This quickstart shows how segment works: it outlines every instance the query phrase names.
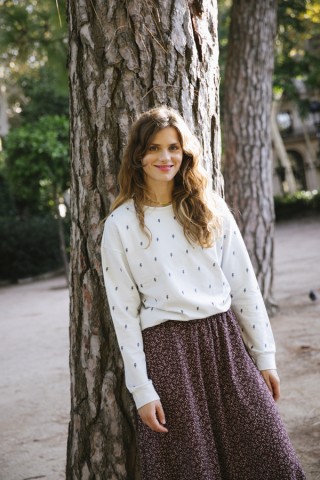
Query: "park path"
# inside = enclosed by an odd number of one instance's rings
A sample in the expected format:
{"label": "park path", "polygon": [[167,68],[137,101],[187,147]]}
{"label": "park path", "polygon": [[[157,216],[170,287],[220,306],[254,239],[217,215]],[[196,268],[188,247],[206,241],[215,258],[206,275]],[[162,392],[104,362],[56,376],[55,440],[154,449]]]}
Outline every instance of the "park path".
{"label": "park path", "polygon": [[59,277],[49,280],[23,285],[0,288],[0,336],[1,340],[0,361],[1,376],[0,381],[0,480],[44,479],[49,480],[64,480],[67,432],[70,407],[68,357],[68,294],[64,278]]}
{"label": "park path", "polygon": [[[0,480],[21,480],[34,479],[57,480],[64,479],[67,433],[70,407],[68,357],[68,293],[63,276],[29,284],[0,288],[0,336],[1,340],[0,361]],[[276,230],[276,252],[275,297],[281,309],[272,320],[273,327],[278,347],[278,366],[282,381],[282,396],[279,407],[292,440],[305,468],[308,480],[320,480],[320,347],[319,342],[320,318],[320,219],[305,219],[278,224]],[[316,290],[319,297],[318,301],[312,302],[307,295],[311,289]]]}

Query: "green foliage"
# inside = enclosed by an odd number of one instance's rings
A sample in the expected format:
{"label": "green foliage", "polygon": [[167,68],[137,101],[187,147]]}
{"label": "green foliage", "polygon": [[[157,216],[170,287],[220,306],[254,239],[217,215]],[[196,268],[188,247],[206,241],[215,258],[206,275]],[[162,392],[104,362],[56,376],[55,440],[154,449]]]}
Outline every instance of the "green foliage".
{"label": "green foliage", "polygon": [[0,20],[0,58],[2,63],[10,72],[9,76],[25,74],[46,64],[47,68],[55,72],[55,78],[62,80],[56,84],[66,92],[67,87],[66,82],[67,30],[66,19],[64,14],[66,6],[65,0],[58,0],[59,11],[64,13],[61,17],[61,24],[55,0],[0,0],[1,15]]}
{"label": "green foliage", "polygon": [[55,88],[57,81],[55,73],[45,67],[36,70],[28,75],[24,75],[19,78],[18,83],[19,88],[23,93],[23,97],[20,101],[22,110],[19,116],[19,123],[28,123],[36,121],[42,116],[54,115],[65,116],[67,117],[69,112],[68,101],[68,96]]}
{"label": "green foliage", "polygon": [[15,212],[15,208],[14,204],[8,183],[4,175],[0,173],[0,216],[4,216],[5,215],[9,216],[13,214]]}
{"label": "green foliage", "polygon": [[301,113],[307,113],[308,109],[308,102],[300,102],[301,95],[297,89],[296,80],[302,80],[309,91],[310,92],[316,91],[320,86],[320,15],[320,4],[319,0],[281,0],[278,4],[278,33],[276,41],[275,56],[276,60],[275,64],[274,83],[275,92],[279,94],[284,93],[285,98],[296,101],[300,106]]}
{"label": "green foliage", "polygon": [[0,243],[1,267],[0,278],[9,278],[14,279],[45,272],[61,264],[57,219],[57,200],[69,186],[69,144],[68,121],[67,42],[68,37],[65,14],[66,0],[0,0],[0,58],[3,76],[1,83],[6,89],[11,130],[3,142],[4,151],[0,155]]}
{"label": "green foliage", "polygon": [[316,191],[301,191],[283,196],[275,196],[274,200],[275,208],[276,220],[283,220],[295,218],[308,216],[316,214],[320,215],[320,191],[314,190]]}
{"label": "green foliage", "polygon": [[[39,217],[35,216],[27,219],[23,219],[16,217],[4,218],[0,216],[0,280],[15,282],[20,279],[45,273],[56,269],[62,267],[62,262],[59,244],[57,220],[50,216],[43,216]],[[65,222],[65,231],[68,239],[69,237],[70,223]]]}
{"label": "green foliage", "polygon": [[69,182],[68,119],[64,116],[42,116],[37,122],[23,125],[10,131],[5,140],[4,147],[6,158],[6,175],[12,192],[20,211],[27,210],[35,212],[44,209],[54,208],[57,194],[61,196],[68,187]]}
{"label": "green foliage", "polygon": [[[56,114],[61,115],[67,114],[68,96],[67,56],[68,38],[65,14],[66,0],[0,0],[0,60],[2,68],[2,76],[1,85],[5,87],[11,126],[17,126],[23,119],[23,114],[27,121],[33,121],[38,119],[40,115]],[[57,3],[61,14],[61,23],[60,25]],[[57,110],[60,104],[61,109]]]}

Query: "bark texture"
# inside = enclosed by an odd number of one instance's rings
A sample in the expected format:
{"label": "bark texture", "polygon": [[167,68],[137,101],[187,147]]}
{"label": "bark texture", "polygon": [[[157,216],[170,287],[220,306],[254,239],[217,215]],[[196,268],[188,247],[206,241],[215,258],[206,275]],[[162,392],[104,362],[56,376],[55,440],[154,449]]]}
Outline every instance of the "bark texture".
{"label": "bark texture", "polygon": [[238,222],[255,269],[262,293],[268,305],[272,303],[271,296],[273,272],[274,218],[272,183],[271,114],[272,96],[272,77],[274,57],[273,49],[276,26],[276,0],[233,0],[225,80],[224,130],[225,158],[224,171],[226,199],[232,207]]}
{"label": "bark texture", "polygon": [[129,126],[139,113],[155,105],[166,104],[179,110],[202,142],[207,170],[213,173],[215,186],[219,181],[219,161],[220,139],[219,130],[217,12],[217,1],[164,0],[160,1],[118,0],[68,0],[68,11],[70,38],[69,68],[70,80],[72,174],[71,206],[72,218],[71,291],[70,322],[71,418],[69,428],[66,479],[139,479],[139,471],[136,456],[135,425],[133,404],[124,384],[123,367],[108,309],[100,264],[100,244],[103,225],[101,221],[107,214],[116,193],[116,177]]}

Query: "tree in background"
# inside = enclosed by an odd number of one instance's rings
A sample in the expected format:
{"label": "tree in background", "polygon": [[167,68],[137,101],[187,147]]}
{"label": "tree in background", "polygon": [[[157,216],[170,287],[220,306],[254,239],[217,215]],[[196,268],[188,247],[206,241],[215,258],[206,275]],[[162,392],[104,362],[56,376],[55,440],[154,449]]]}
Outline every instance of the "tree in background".
{"label": "tree in background", "polygon": [[[61,17],[61,25],[55,3],[50,0],[22,0],[18,2],[10,0],[0,0],[1,13],[0,20],[0,58],[1,62],[0,77],[1,93],[5,92],[8,107],[7,109],[11,127],[36,121],[43,115],[68,115],[68,90],[66,62],[67,58],[67,33],[65,17]],[[59,0],[60,9],[65,7],[65,0]]]}
{"label": "tree in background", "polygon": [[272,156],[270,120],[272,97],[273,48],[276,29],[276,0],[234,0],[232,5],[227,58],[224,83],[224,138],[225,152],[224,171],[226,199],[233,208],[254,266],[263,296],[267,303],[272,303],[271,293],[273,272],[274,217],[272,186]]}
{"label": "tree in background", "polygon": [[173,0],[142,2],[138,0],[86,3],[69,0],[71,113],[72,188],[71,328],[71,382],[72,402],[68,444],[67,479],[94,478],[137,479],[134,419],[131,400],[124,384],[122,363],[106,301],[100,262],[101,221],[108,213],[110,204],[116,195],[116,176],[129,127],[138,114],[155,105],[166,104],[179,110],[202,143],[208,175],[213,171],[215,187],[219,187],[219,142],[217,7],[216,1],[201,1]]}
{"label": "tree in background", "polygon": [[[21,75],[17,80],[17,86],[21,93],[20,101],[21,113],[15,119],[14,125],[25,124],[36,121],[43,116],[59,115],[67,118],[69,114],[68,92],[57,86],[62,80],[59,74],[53,71],[45,66],[35,70],[27,74]],[[67,88],[67,78],[65,78],[64,86]]]}
{"label": "tree in background", "polygon": [[2,175],[7,182],[14,211],[19,215],[47,213],[51,211],[55,204],[53,197],[53,185],[61,198],[64,189],[69,188],[69,150],[68,119],[68,101],[65,95],[54,89],[54,81],[52,72],[43,67],[27,75],[22,75],[17,82],[19,86],[21,113],[12,118],[10,131],[3,141]]}
{"label": "tree in background", "polygon": [[[277,5],[277,31],[275,45],[275,65],[273,77],[273,109],[269,123],[272,127],[272,139],[282,166],[285,170],[290,189],[295,191],[295,182],[290,161],[286,153],[276,120],[276,115],[282,99],[297,101],[302,116],[309,112],[310,100],[320,89],[319,79],[320,57],[319,33],[320,13],[320,0],[281,0]],[[235,205],[242,213],[249,194],[249,184],[255,183],[260,192],[267,179],[257,180],[255,174],[248,171],[249,157],[253,158],[255,151],[249,141],[246,150],[247,154],[241,160],[244,140],[231,146],[227,143],[231,140],[232,120],[239,123],[237,136],[244,139],[251,120],[260,115],[262,110],[257,109],[258,103],[254,101],[254,93],[257,89],[263,97],[262,87],[255,84],[255,61],[245,60],[239,72],[245,77],[233,78],[233,84],[225,75],[227,51],[231,52],[227,67],[232,71],[240,62],[237,52],[247,47],[248,59],[256,55],[257,62],[266,57],[266,72],[270,65],[270,57],[262,47],[258,36],[250,43],[247,19],[243,20],[242,34],[235,32],[229,38],[234,44],[228,46],[228,35],[230,24],[230,11],[233,0],[219,1],[219,28],[222,108],[223,134],[225,154],[228,150],[228,160],[224,167],[227,188],[225,193],[229,194],[228,182],[234,182],[232,197]],[[260,225],[257,231],[262,236],[258,243],[257,233],[246,224],[250,215],[248,206],[244,215],[239,221],[256,270],[265,299],[271,301],[272,269],[272,244],[268,247],[265,235],[269,235],[268,229]],[[248,91],[252,90],[252,96],[241,94],[232,96],[232,89],[241,91],[246,80]],[[235,1],[234,6],[241,15],[245,8],[243,3]],[[265,156],[265,150],[261,141],[262,156],[268,163],[271,170],[271,157]],[[302,97],[298,87],[303,82],[306,87],[306,94]],[[265,285],[262,280],[268,261],[270,265]],[[252,210],[252,221],[260,216],[259,212]],[[239,145],[240,150],[237,154],[237,161],[233,164],[235,150]],[[229,99],[224,103],[225,89],[229,92]],[[241,29],[242,16],[238,22],[238,28]],[[244,36],[248,36],[248,40],[244,47]],[[246,178],[247,188],[244,184],[243,174]],[[238,197],[242,197],[242,203],[238,204]],[[250,11],[250,3],[245,6]],[[252,209],[254,200],[250,200]],[[266,9],[270,2],[266,2]],[[243,42],[241,48],[239,42]],[[264,77],[263,82],[268,81]],[[261,261],[265,254],[265,260]]]}
{"label": "tree in background", "polygon": [[[54,1],[48,0],[0,0],[1,13],[0,20],[0,52],[1,64],[5,70],[5,79],[13,82],[22,75],[29,75],[44,66],[52,72],[51,78],[55,80],[54,89],[66,93],[67,89],[66,78],[67,32],[65,15],[60,16],[59,11],[65,11],[65,0]],[[59,10],[56,9],[59,4]]]}
{"label": "tree in background", "polygon": [[59,199],[69,186],[69,147],[68,143],[69,135],[68,119],[64,116],[50,115],[41,117],[37,122],[25,123],[21,126],[11,130],[5,140],[5,153],[7,165],[7,178],[16,203],[17,209],[20,215],[50,211],[56,212]]}
{"label": "tree in background", "polygon": [[[69,271],[63,224],[60,212],[60,205],[63,201],[63,194],[69,186],[69,129],[68,120],[65,116],[50,115],[41,116],[39,120],[30,124],[26,123],[10,131],[5,140],[5,154],[6,162],[5,177],[10,188],[10,193],[13,197],[15,213],[20,220],[26,219],[26,224],[30,223],[30,216],[50,215],[57,220],[58,233],[61,253],[67,280]],[[40,234],[38,248],[43,247],[40,243],[41,236]],[[43,224],[36,223],[39,227],[43,229]],[[15,223],[14,218],[11,223]]]}
{"label": "tree in background", "polygon": [[[0,23],[0,56],[1,60],[0,85],[2,94],[0,98],[1,121],[6,122],[9,117],[10,129],[3,141],[3,150],[0,154],[0,181],[4,200],[0,205],[1,239],[1,256],[9,258],[11,262],[20,265],[16,270],[17,278],[44,272],[46,268],[57,268],[61,262],[57,262],[56,247],[53,241],[47,244],[52,261],[34,265],[36,258],[31,258],[34,252],[41,249],[45,245],[43,228],[48,228],[48,236],[52,237],[52,231],[58,226],[60,246],[64,263],[67,269],[67,261],[65,243],[63,236],[64,228],[57,207],[63,192],[69,185],[68,107],[67,70],[66,66],[67,48],[66,22],[64,16],[60,20],[55,2],[48,0],[21,0],[17,2],[8,0],[0,1],[1,10]],[[13,238],[2,238],[4,231],[19,234],[19,227],[30,240],[30,248],[18,243],[15,250],[10,250],[10,245],[15,243]],[[0,274],[1,278],[6,278],[10,270],[2,265]],[[28,257],[27,261],[17,263],[16,258]],[[64,8],[65,1],[59,0],[60,8]],[[0,132],[6,132],[5,128],[0,128]],[[33,231],[26,234],[29,227]],[[42,231],[36,232],[37,227]]]}
{"label": "tree in background", "polygon": [[[309,101],[302,98],[297,88],[297,80],[304,80],[310,96],[313,92],[319,92],[320,84],[320,46],[319,42],[320,30],[320,0],[282,0],[277,3],[277,31],[275,43],[275,61],[273,79],[273,89],[276,96],[282,95],[299,103],[302,112],[309,111]],[[233,0],[219,0],[219,60],[221,75],[221,96],[223,100],[224,85],[225,85],[224,76],[228,45],[228,36],[230,25],[230,12]],[[223,101],[222,102],[222,113],[223,111]]]}
{"label": "tree in background", "polygon": [[[67,34],[66,21],[64,17],[59,18],[56,4],[50,0],[21,0],[17,2],[10,0],[0,0],[1,13],[0,20],[0,58],[1,62],[0,77],[1,92],[6,100],[9,119],[12,127],[20,124],[24,121],[29,122],[37,121],[41,115],[67,115],[68,103],[67,70],[66,66],[67,52]],[[59,0],[60,9],[65,7],[65,0]]]}
{"label": "tree in background", "polygon": [[[274,91],[278,97],[284,95],[286,99],[295,100],[299,105],[301,115],[309,111],[309,101],[315,93],[319,95],[320,89],[320,0],[283,0],[278,3],[278,29],[275,47],[275,70],[273,78]],[[301,98],[301,94],[297,86],[297,80],[303,81],[306,87],[306,94],[305,98]]]}
{"label": "tree in background", "polygon": [[[281,136],[277,120],[277,115],[283,103],[289,101],[294,102],[298,107],[304,132],[305,140],[309,150],[313,150],[304,122],[305,117],[310,113],[310,100],[319,98],[320,86],[320,0],[282,0],[277,3],[277,32],[275,44],[275,64],[273,78],[273,102],[271,120],[271,128],[273,145],[282,170],[285,175],[288,191],[295,192],[297,187],[292,167]],[[219,1],[219,34],[221,78],[222,118],[223,116],[224,75],[228,42],[228,34],[230,23],[230,12],[232,0]],[[303,89],[305,94],[300,94]]]}

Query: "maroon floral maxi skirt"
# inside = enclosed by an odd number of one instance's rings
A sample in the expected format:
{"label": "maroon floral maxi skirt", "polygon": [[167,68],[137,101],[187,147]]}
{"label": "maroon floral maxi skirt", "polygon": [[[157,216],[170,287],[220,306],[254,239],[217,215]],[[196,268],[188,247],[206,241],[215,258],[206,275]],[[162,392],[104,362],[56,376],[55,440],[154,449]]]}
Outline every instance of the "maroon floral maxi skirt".
{"label": "maroon floral maxi skirt", "polygon": [[200,320],[186,321],[169,321],[143,331],[144,346],[149,374],[160,397],[165,414],[168,433],[153,432],[139,420],[138,438],[142,476],[143,480],[303,480],[305,476],[287,434],[274,401],[261,375],[253,363],[244,346],[234,312],[230,311]]}

